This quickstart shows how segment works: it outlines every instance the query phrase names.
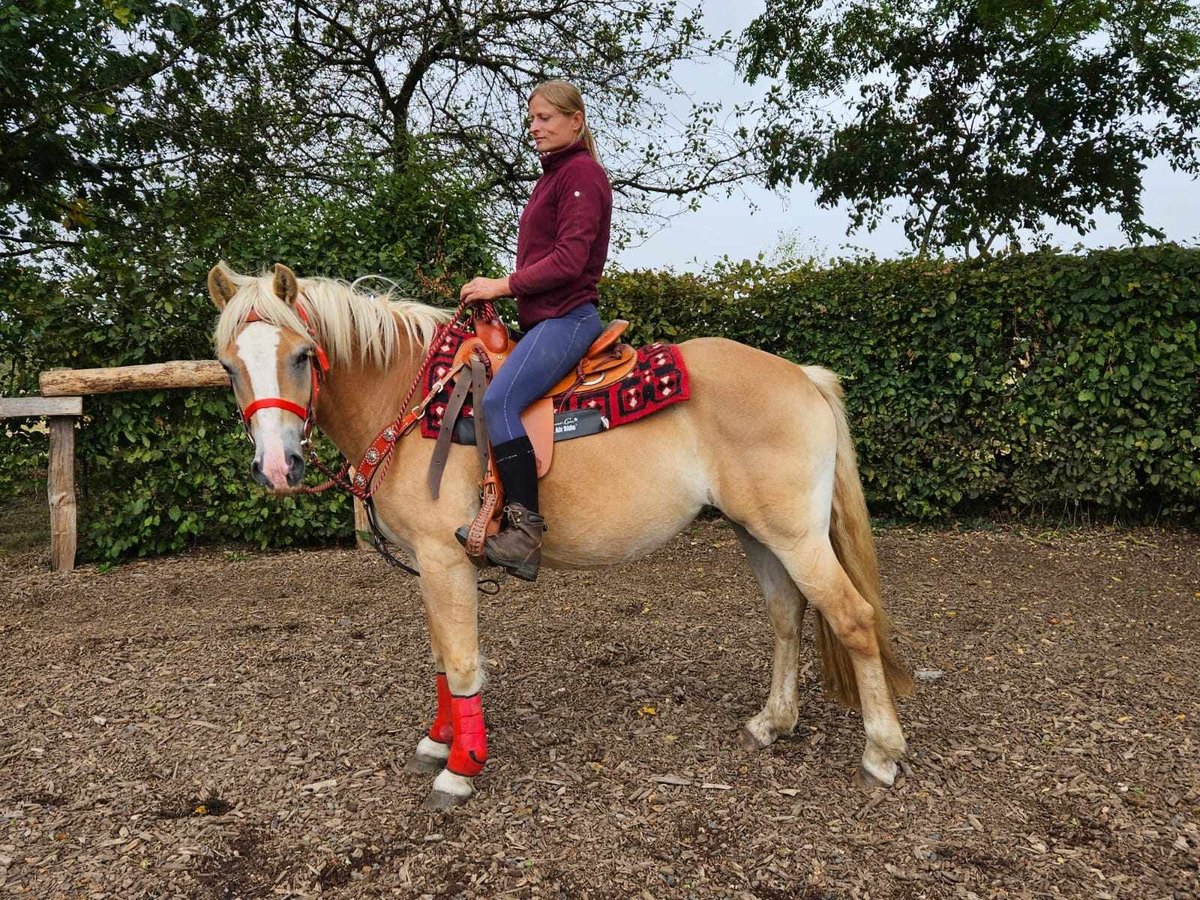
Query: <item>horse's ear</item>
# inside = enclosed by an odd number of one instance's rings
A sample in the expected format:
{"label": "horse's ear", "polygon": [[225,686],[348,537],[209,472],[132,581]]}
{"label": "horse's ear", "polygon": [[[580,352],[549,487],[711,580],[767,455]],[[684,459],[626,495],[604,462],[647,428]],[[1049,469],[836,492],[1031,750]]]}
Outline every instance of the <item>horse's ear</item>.
{"label": "horse's ear", "polygon": [[274,270],[274,290],[278,297],[290,306],[294,304],[298,295],[298,286],[296,274],[288,267],[281,263],[276,263]]}
{"label": "horse's ear", "polygon": [[228,301],[233,297],[237,290],[229,276],[230,270],[222,261],[211,268],[207,278],[208,287],[211,299],[218,310],[223,310]]}

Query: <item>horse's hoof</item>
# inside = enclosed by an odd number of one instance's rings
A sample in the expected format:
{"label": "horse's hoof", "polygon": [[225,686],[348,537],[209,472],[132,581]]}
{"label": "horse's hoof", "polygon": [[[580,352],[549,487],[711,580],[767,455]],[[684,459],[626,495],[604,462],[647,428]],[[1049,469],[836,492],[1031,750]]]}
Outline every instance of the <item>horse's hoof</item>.
{"label": "horse's hoof", "polygon": [[418,753],[416,753],[410,757],[405,766],[405,770],[410,773],[417,774],[435,774],[445,767],[445,759]]}
{"label": "horse's hoof", "polygon": [[469,799],[469,795],[460,795],[434,789],[430,793],[422,804],[422,808],[429,811],[445,811],[463,805]]}
{"label": "horse's hoof", "polygon": [[758,738],[748,727],[744,726],[741,730],[738,736],[738,743],[741,748],[748,751],[758,751],[766,748],[770,742],[765,742]]}
{"label": "horse's hoof", "polygon": [[865,792],[870,793],[880,789],[886,789],[891,787],[891,783],[884,781],[866,769],[865,766],[860,765],[853,779],[855,784]]}

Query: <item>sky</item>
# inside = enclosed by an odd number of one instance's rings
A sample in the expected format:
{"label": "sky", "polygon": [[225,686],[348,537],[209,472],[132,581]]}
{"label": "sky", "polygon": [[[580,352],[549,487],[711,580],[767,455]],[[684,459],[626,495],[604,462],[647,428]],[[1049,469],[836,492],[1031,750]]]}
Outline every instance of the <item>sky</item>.
{"label": "sky", "polygon": [[[729,198],[720,193],[704,199],[695,212],[681,212],[643,242],[613,252],[610,258],[622,268],[663,268],[697,272],[726,256],[736,261],[764,255],[769,261],[778,260],[781,246],[794,247],[801,255],[821,259],[868,254],[881,258],[894,257],[909,249],[900,224],[884,220],[873,233],[862,229],[847,237],[849,215],[845,208],[819,209],[814,190],[802,185],[777,194],[751,185]],[[1145,221],[1165,232],[1169,240],[1190,244],[1200,238],[1200,207],[1197,182],[1189,176],[1173,172],[1165,161],[1153,160],[1144,175]],[[704,64],[690,64],[677,66],[676,79],[700,101],[714,99],[737,102],[756,96],[757,90],[741,83],[729,65],[719,60]],[[710,32],[730,30],[738,35],[764,8],[763,0],[710,0],[702,4]],[[1069,228],[1050,228],[1050,241],[1065,249],[1121,246],[1126,243],[1115,216],[1097,215],[1095,229],[1084,237]]]}

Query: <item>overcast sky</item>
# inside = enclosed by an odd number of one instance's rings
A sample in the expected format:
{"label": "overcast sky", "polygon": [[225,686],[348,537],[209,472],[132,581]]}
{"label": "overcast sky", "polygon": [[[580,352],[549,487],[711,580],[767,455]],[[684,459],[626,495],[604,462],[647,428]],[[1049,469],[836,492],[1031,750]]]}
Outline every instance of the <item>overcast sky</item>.
{"label": "overcast sky", "polygon": [[[613,252],[612,259],[623,268],[673,268],[680,271],[698,271],[725,256],[737,260],[755,257],[761,253],[775,258],[782,243],[797,248],[802,255],[821,258],[871,253],[880,258],[893,257],[909,248],[899,224],[885,221],[873,233],[862,230],[847,237],[848,214],[842,209],[824,210],[817,207],[813,190],[798,186],[780,196],[756,187],[730,198],[719,195],[705,199],[698,211],[681,213],[643,243]],[[1144,203],[1146,222],[1165,231],[1168,239],[1184,243],[1195,242],[1200,235],[1200,207],[1196,182],[1187,175],[1173,173],[1165,162],[1154,161],[1144,177]],[[737,102],[753,96],[757,91],[739,82],[730,65],[717,60],[707,64],[679,66],[676,79],[700,100],[719,99]],[[711,33],[729,29],[738,35],[764,8],[763,0],[708,0],[702,4]],[[1082,237],[1069,228],[1051,230],[1052,240],[1063,248],[1120,246],[1125,243],[1114,216],[1100,215],[1094,232]]]}

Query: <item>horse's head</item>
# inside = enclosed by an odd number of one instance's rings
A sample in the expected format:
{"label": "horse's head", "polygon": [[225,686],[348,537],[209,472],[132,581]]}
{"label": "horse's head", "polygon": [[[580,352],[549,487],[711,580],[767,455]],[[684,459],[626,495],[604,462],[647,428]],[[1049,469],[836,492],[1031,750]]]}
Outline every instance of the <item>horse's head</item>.
{"label": "horse's head", "polygon": [[305,324],[307,314],[300,302],[300,287],[293,271],[278,263],[266,289],[262,278],[239,276],[221,263],[211,269],[207,279],[210,296],[222,315],[217,331],[217,358],[230,377],[246,430],[256,449],[251,469],[255,480],[278,493],[290,493],[302,480],[305,465],[303,452],[313,421],[321,377],[327,365],[323,351]]}

